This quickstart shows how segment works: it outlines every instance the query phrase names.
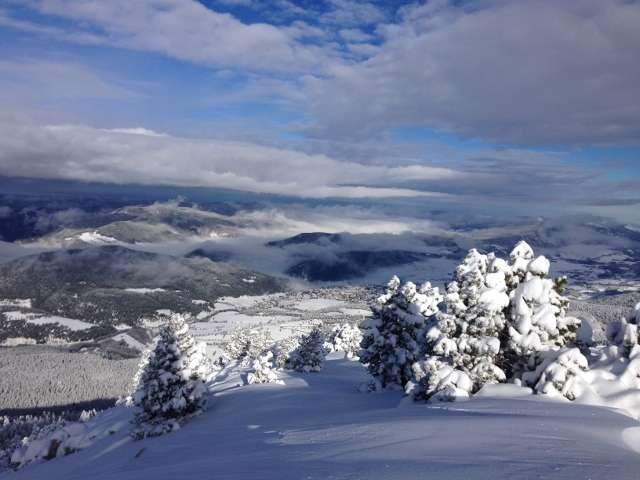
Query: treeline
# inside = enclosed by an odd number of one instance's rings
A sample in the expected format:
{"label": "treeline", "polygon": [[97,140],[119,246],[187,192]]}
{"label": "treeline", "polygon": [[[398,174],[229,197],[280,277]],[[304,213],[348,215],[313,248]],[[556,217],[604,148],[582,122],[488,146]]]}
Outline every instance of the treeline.
{"label": "treeline", "polygon": [[74,353],[53,349],[40,348],[34,352],[32,347],[14,347],[0,350],[0,412],[16,409],[41,408],[49,408],[64,405],[72,405],[95,400],[116,398],[128,393],[131,388],[131,380],[136,370],[138,359],[122,360],[109,360],[93,354],[83,353]]}

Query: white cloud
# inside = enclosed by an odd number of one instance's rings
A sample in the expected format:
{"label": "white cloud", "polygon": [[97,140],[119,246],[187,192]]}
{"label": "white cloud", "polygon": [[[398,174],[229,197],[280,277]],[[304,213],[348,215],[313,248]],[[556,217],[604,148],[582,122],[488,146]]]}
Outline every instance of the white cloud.
{"label": "white cloud", "polygon": [[640,136],[640,64],[640,3],[621,0],[588,0],[580,2],[546,0],[523,2],[486,0],[461,5],[440,1],[404,8],[400,23],[378,26],[378,32],[385,39],[378,53],[360,64],[335,66],[330,77],[310,81],[313,94],[312,109],[318,131],[330,137],[368,135],[384,129],[408,126],[423,126],[501,142],[592,144],[614,142],[636,142]]}
{"label": "white cloud", "polygon": [[125,100],[140,96],[130,89],[106,80],[90,69],[78,63],[61,60],[51,60],[36,58],[25,60],[0,60],[0,99],[11,101],[19,99],[24,103],[29,99],[39,98],[48,101],[90,98],[114,99]]}
{"label": "white cloud", "polygon": [[366,42],[374,39],[374,36],[367,33],[359,29],[355,29],[343,29],[339,31],[340,36],[347,41],[352,42]]}
{"label": "white cloud", "polygon": [[166,137],[167,134],[156,132],[152,130],[141,127],[136,127],[134,128],[121,128],[105,129],[105,131],[110,131],[110,132],[127,134],[134,135],[139,135],[155,137]]}
{"label": "white cloud", "polygon": [[[196,1],[176,0],[25,0],[20,4],[46,16],[62,17],[59,27],[36,23],[0,11],[0,25],[72,41],[160,53],[173,58],[217,68],[285,75],[263,83],[266,98],[282,99],[285,89],[291,90],[316,135],[332,138],[360,138],[394,128],[425,127],[503,143],[542,144],[577,144],[636,143],[640,135],[640,62],[640,3],[623,0],[586,0],[579,2],[540,0],[531,2],[484,0],[469,3],[435,0],[405,6],[392,18],[392,7],[365,1],[329,0],[322,9],[310,3],[305,9],[284,0],[277,1],[271,9],[249,0],[232,0],[249,6],[268,20],[271,13],[276,24],[259,23],[245,24],[229,14],[220,13]],[[374,31],[381,44],[368,44],[372,36],[363,30]],[[345,46],[336,41],[337,35],[348,42]]]}
{"label": "white cloud", "polygon": [[[217,187],[311,198],[340,197],[358,198],[371,197],[446,196],[396,185],[411,180],[431,180],[452,178],[461,175],[454,170],[418,165],[408,167],[370,166],[349,162],[342,162],[320,154],[310,154],[288,149],[242,142],[190,139],[161,135],[143,128],[125,129],[98,129],[85,126],[24,126],[2,125],[0,139],[0,168],[4,175],[46,178],[55,178],[114,183],[130,183]],[[380,179],[386,179],[380,186]]]}
{"label": "white cloud", "polygon": [[[76,23],[71,29],[78,41],[83,41],[84,35],[98,31],[91,39],[92,44],[98,42],[119,47],[160,53],[182,60],[219,67],[243,68],[252,71],[259,70],[300,72],[318,69],[335,60],[329,57],[332,50],[297,42],[295,36],[301,32],[281,28],[265,23],[244,24],[231,15],[217,12],[195,1],[171,0],[138,0],[134,2],[123,0],[26,0],[25,4],[42,14],[62,17],[93,28],[84,30]],[[37,24],[7,18],[5,22],[14,21],[14,27],[33,31],[44,27]]]}

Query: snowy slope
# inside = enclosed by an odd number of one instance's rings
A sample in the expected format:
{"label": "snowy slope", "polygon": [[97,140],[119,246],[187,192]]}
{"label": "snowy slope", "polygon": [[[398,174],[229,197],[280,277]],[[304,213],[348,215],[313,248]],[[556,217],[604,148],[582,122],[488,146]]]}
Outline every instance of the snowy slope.
{"label": "snowy slope", "polygon": [[[408,402],[397,392],[366,394],[357,392],[357,385],[366,379],[363,367],[355,361],[330,359],[321,373],[283,375],[286,385],[263,385],[241,386],[237,372],[224,372],[212,388],[215,394],[209,410],[173,434],[133,443],[122,429],[81,452],[49,462],[28,466],[16,473],[4,474],[3,478],[36,480],[113,479],[124,480],[193,478],[238,479],[402,479],[440,478],[445,479],[577,479],[637,479],[640,469],[640,423],[609,409],[559,402],[532,396],[512,385],[493,387],[486,396],[480,396],[466,402],[428,405]],[[121,407],[94,418],[91,422],[122,422],[132,412]]]}

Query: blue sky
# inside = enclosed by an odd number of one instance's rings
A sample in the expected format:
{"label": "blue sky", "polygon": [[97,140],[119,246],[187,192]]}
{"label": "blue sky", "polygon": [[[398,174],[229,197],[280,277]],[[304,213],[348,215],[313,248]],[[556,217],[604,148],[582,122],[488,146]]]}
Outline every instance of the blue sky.
{"label": "blue sky", "polygon": [[391,198],[413,198],[458,209],[482,205],[488,212],[539,215],[570,212],[593,213],[640,223],[640,100],[640,3],[618,0],[538,0],[527,2],[503,0],[406,2],[249,0],[195,1],[187,0],[5,0],[0,2],[0,174],[93,181],[219,187],[313,199],[340,197],[391,203]]}

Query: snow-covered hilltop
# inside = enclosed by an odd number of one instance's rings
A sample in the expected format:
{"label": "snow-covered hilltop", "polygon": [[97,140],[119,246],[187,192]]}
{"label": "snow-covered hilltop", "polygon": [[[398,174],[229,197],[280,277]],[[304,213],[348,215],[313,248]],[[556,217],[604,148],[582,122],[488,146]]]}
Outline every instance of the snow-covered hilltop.
{"label": "snow-covered hilltop", "polygon": [[124,480],[192,478],[248,479],[418,479],[423,478],[472,479],[501,478],[518,479],[547,478],[572,480],[578,478],[634,480],[640,467],[640,423],[609,409],[552,401],[512,385],[494,386],[465,402],[428,404],[408,402],[395,391],[364,395],[354,387],[367,379],[366,372],[357,362],[329,357],[321,374],[286,373],[282,375],[283,384],[262,384],[243,386],[238,369],[224,370],[211,385],[212,403],[207,411],[171,434],[135,442],[127,432],[133,409],[118,407],[89,421],[86,429],[96,435],[97,441],[83,451],[48,462],[36,464],[4,476],[18,480],[102,480],[113,479]]}

